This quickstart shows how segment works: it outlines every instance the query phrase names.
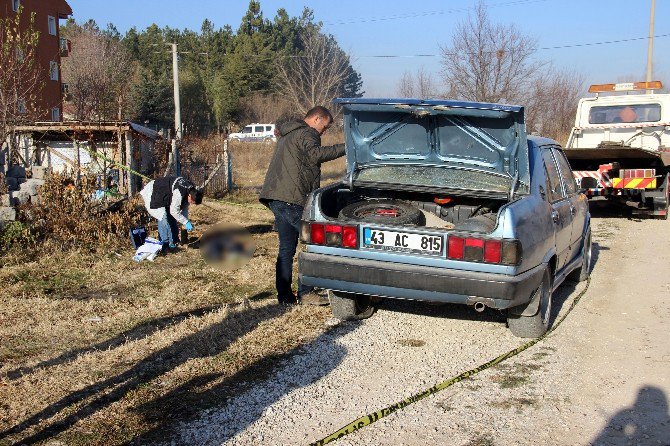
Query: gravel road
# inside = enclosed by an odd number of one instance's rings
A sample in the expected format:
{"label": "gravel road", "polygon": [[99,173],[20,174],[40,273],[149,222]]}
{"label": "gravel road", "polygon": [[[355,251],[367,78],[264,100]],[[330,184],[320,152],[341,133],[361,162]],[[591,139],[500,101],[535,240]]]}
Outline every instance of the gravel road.
{"label": "gravel road", "polygon": [[[336,442],[341,445],[414,445],[441,444],[470,446],[535,445],[670,445],[670,416],[667,409],[670,392],[670,323],[670,222],[600,216],[593,219],[595,262],[591,285],[577,307],[553,335],[517,356],[407,408]],[[499,312],[477,313],[463,306],[436,306],[398,301],[388,302],[369,320],[327,328],[315,341],[284,362],[269,379],[250,389],[245,389],[221,407],[207,411],[191,422],[179,426],[171,444],[280,445],[302,445],[320,439],[360,416],[377,410],[480,364],[524,343],[509,333]],[[554,318],[563,313],[585,284],[562,286],[554,297]]]}

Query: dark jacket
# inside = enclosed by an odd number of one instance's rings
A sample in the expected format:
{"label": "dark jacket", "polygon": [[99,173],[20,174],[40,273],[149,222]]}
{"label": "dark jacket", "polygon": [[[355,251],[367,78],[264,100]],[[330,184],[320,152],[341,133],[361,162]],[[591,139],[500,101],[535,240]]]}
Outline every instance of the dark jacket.
{"label": "dark jacket", "polygon": [[260,196],[260,201],[266,203],[270,200],[277,200],[304,206],[309,193],[320,187],[321,163],[335,159],[345,154],[344,144],[321,147],[321,138],[317,131],[309,126],[303,121],[292,121],[278,127],[281,136],[278,141],[268,169]]}
{"label": "dark jacket", "polygon": [[155,209],[165,207],[170,207],[175,191],[179,194],[182,203],[187,199],[189,190],[196,187],[189,181],[182,177],[170,176],[172,177],[162,177],[155,180],[151,197],[150,207]]}

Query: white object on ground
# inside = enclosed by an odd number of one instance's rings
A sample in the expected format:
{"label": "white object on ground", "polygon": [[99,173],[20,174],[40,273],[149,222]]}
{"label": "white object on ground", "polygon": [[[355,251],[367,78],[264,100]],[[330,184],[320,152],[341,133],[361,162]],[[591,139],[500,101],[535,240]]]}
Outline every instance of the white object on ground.
{"label": "white object on ground", "polygon": [[162,249],[162,243],[158,240],[151,237],[147,237],[144,244],[137,248],[136,252],[132,260],[139,262],[145,260],[153,261]]}

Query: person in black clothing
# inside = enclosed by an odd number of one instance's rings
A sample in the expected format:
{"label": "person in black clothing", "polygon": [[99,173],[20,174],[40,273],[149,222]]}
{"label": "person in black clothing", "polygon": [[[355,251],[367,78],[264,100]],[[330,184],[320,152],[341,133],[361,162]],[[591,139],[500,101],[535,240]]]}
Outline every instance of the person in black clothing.
{"label": "person in black clothing", "polygon": [[[321,136],[332,124],[333,118],[329,110],[320,105],[308,111],[304,119],[287,122],[278,127],[280,135],[268,169],[260,196],[260,201],[271,209],[275,217],[275,224],[279,237],[279,250],[276,266],[276,285],[279,303],[296,303],[296,298],[292,290],[292,266],[299,238],[301,216],[309,193],[320,187],[321,163],[335,159],[345,154],[344,143],[321,148]],[[328,303],[327,299],[313,294],[312,289],[298,282],[298,298],[303,303],[323,305]]]}
{"label": "person in black clothing", "polygon": [[195,187],[195,185],[185,178],[172,176],[159,178],[148,183],[140,193],[144,200],[146,208],[150,215],[158,220],[158,232],[164,248],[175,249],[178,238],[178,228],[177,223],[181,223],[187,231],[193,230],[193,224],[188,218],[188,210],[189,204],[201,204],[203,197],[203,193]]}

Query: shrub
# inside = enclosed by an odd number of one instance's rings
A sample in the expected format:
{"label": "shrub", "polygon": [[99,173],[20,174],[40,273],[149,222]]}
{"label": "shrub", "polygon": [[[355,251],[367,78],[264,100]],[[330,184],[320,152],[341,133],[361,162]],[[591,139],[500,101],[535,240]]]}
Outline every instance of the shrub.
{"label": "shrub", "polygon": [[100,200],[95,199],[95,177],[82,177],[79,185],[75,186],[73,180],[65,175],[52,174],[40,189],[38,203],[26,205],[19,208],[18,221],[12,225],[8,225],[2,234],[2,249],[17,248],[30,250],[36,253],[45,250],[60,250],[83,249],[93,252],[103,249],[114,249],[128,244],[129,229],[138,226],[147,221],[147,216],[139,197],[128,199],[107,198]]}

